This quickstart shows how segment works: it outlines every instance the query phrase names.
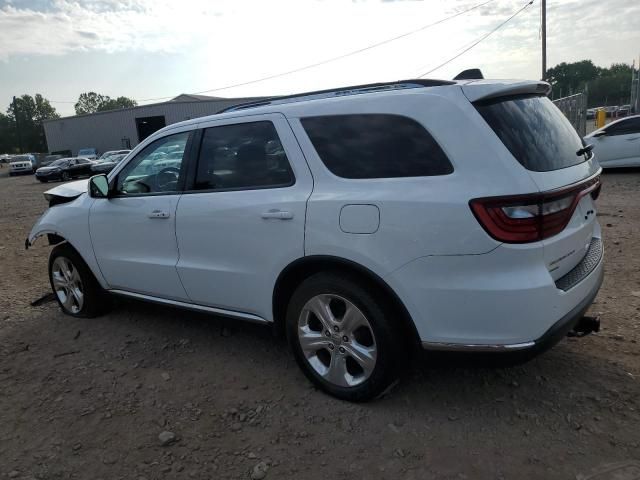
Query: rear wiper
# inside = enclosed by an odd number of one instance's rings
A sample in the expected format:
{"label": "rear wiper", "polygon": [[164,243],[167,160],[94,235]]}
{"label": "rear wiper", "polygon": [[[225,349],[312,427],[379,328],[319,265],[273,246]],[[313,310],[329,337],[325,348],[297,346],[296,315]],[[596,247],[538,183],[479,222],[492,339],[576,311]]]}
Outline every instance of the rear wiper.
{"label": "rear wiper", "polygon": [[589,145],[586,145],[582,148],[577,151],[576,154],[578,156],[584,155],[591,152],[592,151],[594,147],[592,144],[587,144]]}

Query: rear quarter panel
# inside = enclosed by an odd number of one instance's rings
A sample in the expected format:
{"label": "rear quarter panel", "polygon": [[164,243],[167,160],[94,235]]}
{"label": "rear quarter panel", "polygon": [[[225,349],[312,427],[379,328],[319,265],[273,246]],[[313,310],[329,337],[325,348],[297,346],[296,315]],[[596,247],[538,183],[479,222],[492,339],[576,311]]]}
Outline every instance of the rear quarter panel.
{"label": "rear quarter panel", "polygon": [[[472,214],[467,202],[475,197],[537,191],[536,186],[523,168],[509,155],[504,155],[479,126],[482,119],[457,86],[422,89],[415,93],[400,92],[357,96],[326,101],[314,108],[312,113],[302,105],[288,109],[286,113],[314,176],[314,191],[308,202],[305,247],[305,255],[332,255],[355,261],[384,276],[416,258],[434,255],[474,255],[487,253],[500,244],[488,236]],[[454,172],[448,175],[425,177],[370,179],[346,179],[335,176],[325,167],[304,130],[299,118],[306,116],[347,114],[382,113],[404,115],[421,123],[434,137],[453,164]],[[339,224],[341,208],[353,204],[376,205],[380,212],[380,226],[374,234],[355,234],[343,232]]]}

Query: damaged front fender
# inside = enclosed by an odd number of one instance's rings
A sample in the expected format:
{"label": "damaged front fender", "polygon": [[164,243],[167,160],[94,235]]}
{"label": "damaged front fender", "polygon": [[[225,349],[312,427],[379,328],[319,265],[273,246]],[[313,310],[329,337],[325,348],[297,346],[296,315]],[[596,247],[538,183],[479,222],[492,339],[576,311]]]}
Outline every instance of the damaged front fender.
{"label": "damaged front fender", "polygon": [[[32,228],[25,242],[25,248],[32,247],[38,238],[47,235],[50,246],[63,242],[67,242],[78,252],[103,288],[107,288],[107,284],[101,273],[94,253],[89,230],[89,212],[94,200],[79,189],[71,189],[67,187],[80,182],[65,184],[67,196],[60,197],[68,200],[62,204],[58,203],[46,210]],[[44,193],[51,195],[57,195],[62,192],[56,188]],[[86,186],[87,182],[83,180],[81,183]]]}

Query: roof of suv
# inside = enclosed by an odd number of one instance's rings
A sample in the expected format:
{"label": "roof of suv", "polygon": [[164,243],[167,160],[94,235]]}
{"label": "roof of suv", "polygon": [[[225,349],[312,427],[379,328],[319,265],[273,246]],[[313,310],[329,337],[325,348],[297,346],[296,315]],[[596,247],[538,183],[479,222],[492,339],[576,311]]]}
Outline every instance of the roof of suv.
{"label": "roof of suv", "polygon": [[169,125],[156,133],[164,132],[179,127],[201,123],[208,120],[229,117],[236,117],[239,113],[254,114],[273,113],[285,111],[288,106],[301,103],[352,97],[360,94],[381,95],[388,93],[408,93],[416,90],[429,89],[436,87],[460,87],[470,102],[502,96],[525,94],[548,94],[550,90],[550,85],[542,81],[520,80],[488,80],[484,79],[458,80],[411,79],[399,81],[368,84],[302,93],[291,95],[268,98],[259,101],[235,105],[227,108],[213,115],[200,117]]}

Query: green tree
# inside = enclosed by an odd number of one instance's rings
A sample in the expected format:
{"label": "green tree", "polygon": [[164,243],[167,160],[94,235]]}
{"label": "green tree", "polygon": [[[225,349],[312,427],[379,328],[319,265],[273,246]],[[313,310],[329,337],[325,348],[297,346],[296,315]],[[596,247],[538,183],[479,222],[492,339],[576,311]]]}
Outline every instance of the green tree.
{"label": "green tree", "polygon": [[0,112],[0,153],[12,153],[17,152],[17,144],[15,136],[15,124],[9,116],[4,114]]}
{"label": "green tree", "polygon": [[551,84],[553,91],[555,97],[566,96],[582,90],[587,82],[599,77],[602,69],[594,65],[591,60],[583,60],[578,62],[570,63],[563,62],[547,70],[545,80]]}
{"label": "green tree", "polygon": [[[23,151],[38,152],[47,152],[47,146],[42,121],[59,117],[55,108],[51,106],[50,102],[40,94],[36,94],[34,97],[25,94],[15,99],[15,104],[12,102],[7,110],[7,117],[12,128],[15,133],[12,137],[14,144],[14,151],[21,145]],[[19,139],[17,135],[16,126],[17,124],[20,130]]]}
{"label": "green tree", "polygon": [[108,100],[103,103],[98,109],[98,111],[114,110],[116,109],[129,108],[137,106],[137,102],[134,100],[124,96],[120,96],[115,99],[111,99],[107,96]]}
{"label": "green tree", "polygon": [[563,62],[548,70],[545,80],[552,85],[554,98],[565,96],[583,91],[588,89],[588,103],[590,107],[627,104],[630,100],[630,89],[632,68],[629,64],[619,63],[613,64],[608,68],[597,67],[591,60],[584,60],[579,62],[569,63]]}
{"label": "green tree", "polygon": [[108,96],[102,95],[95,92],[88,92],[80,94],[78,101],[75,105],[76,114],[80,115],[110,110],[133,107],[137,105],[135,100],[122,96],[113,99]]}

